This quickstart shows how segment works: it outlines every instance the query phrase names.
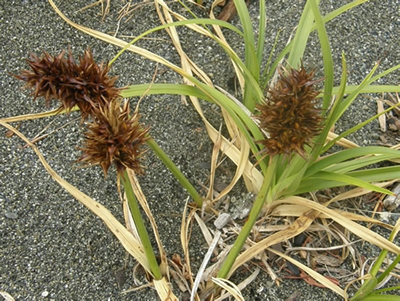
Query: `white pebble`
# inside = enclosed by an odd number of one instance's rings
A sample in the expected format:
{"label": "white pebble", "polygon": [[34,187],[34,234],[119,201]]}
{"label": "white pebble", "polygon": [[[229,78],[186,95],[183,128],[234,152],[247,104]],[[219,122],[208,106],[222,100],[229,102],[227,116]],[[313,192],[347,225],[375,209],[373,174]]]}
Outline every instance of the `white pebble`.
{"label": "white pebble", "polygon": [[230,221],[231,217],[229,214],[225,213],[221,213],[218,217],[214,222],[214,224],[217,229],[221,229]]}

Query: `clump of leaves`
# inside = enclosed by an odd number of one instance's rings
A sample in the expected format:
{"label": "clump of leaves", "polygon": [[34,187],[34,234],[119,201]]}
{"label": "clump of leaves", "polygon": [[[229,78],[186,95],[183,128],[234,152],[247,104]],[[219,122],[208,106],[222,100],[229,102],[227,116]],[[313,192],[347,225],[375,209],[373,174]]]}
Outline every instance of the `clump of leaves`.
{"label": "clump of leaves", "polygon": [[145,151],[143,147],[146,142],[149,138],[148,133],[149,128],[138,122],[140,114],[136,111],[131,116],[130,111],[129,102],[123,102],[122,108],[120,99],[115,99],[107,105],[99,108],[92,123],[88,124],[88,130],[85,134],[84,146],[79,149],[84,152],[78,161],[86,163],[90,165],[101,165],[105,175],[113,161],[117,169],[118,174],[121,175],[126,168],[132,169],[137,174],[143,173],[143,169],[141,164],[141,160]]}
{"label": "clump of leaves", "polygon": [[[222,266],[207,274],[227,279],[241,265],[262,253],[270,246],[291,238],[305,231],[320,217],[324,221],[329,218],[360,237],[392,253],[399,254],[399,247],[353,220],[365,221],[365,217],[360,217],[329,208],[330,204],[348,198],[349,194],[331,199],[323,204],[296,195],[347,185],[358,186],[363,194],[371,191],[391,193],[382,187],[389,184],[381,182],[398,180],[399,166],[365,169],[372,164],[399,158],[398,150],[372,146],[362,147],[352,144],[353,149],[345,150],[329,155],[324,155],[336,143],[351,144],[343,138],[377,117],[375,116],[355,127],[339,135],[329,132],[332,127],[361,93],[398,91],[398,86],[376,86],[372,84],[385,75],[399,69],[400,64],[375,76],[377,64],[359,85],[353,86],[346,85],[347,75],[345,56],[342,60],[342,75],[340,86],[334,87],[333,60],[325,24],[343,12],[363,2],[355,1],[324,16],[319,13],[319,1],[307,0],[293,40],[278,54],[276,60],[272,62],[272,51],[266,63],[263,58],[264,51],[266,10],[265,1],[259,1],[260,9],[258,37],[253,34],[252,20],[243,0],[234,0],[243,28],[243,32],[225,21],[203,19],[187,20],[178,14],[171,15],[170,10],[159,9],[167,5],[162,1],[155,1],[163,25],[149,30],[128,43],[69,21],[49,0],[61,17],[78,29],[124,48],[114,59],[127,49],[170,68],[185,78],[185,85],[156,83],[131,86],[120,93],[124,97],[141,96],[145,94],[175,94],[188,95],[205,124],[216,149],[223,151],[238,167],[232,181],[217,198],[227,195],[242,175],[249,190],[257,195],[248,218],[226,258],[221,257]],[[315,28],[318,32],[324,67],[324,83],[321,116],[315,113],[310,135],[295,136],[293,129],[307,127],[287,117],[287,131],[292,127],[292,132],[274,132],[269,123],[261,130],[251,117],[256,107],[263,100],[263,91],[270,82],[277,67],[288,54],[288,65],[297,68],[302,60],[309,35]],[[216,41],[228,54],[234,66],[243,97],[240,102],[220,89],[213,86],[211,79],[189,60],[183,50],[175,26],[189,25],[196,31]],[[182,68],[176,66],[165,59],[133,44],[144,36],[162,29],[166,29],[182,59]],[[257,241],[242,252],[242,248],[264,207],[270,215],[286,217],[294,215],[298,218],[285,228]],[[198,98],[207,100],[221,106],[231,139],[221,136],[204,117]],[[219,26],[230,29],[242,37],[245,45],[245,61],[241,60],[226,42]],[[289,87],[287,94],[295,95],[299,92],[294,87],[302,87],[304,94],[315,91],[311,86],[316,83],[306,71],[304,76],[310,84],[286,82],[271,88],[270,95],[276,88],[276,96]],[[346,299],[347,292],[295,260],[294,263],[316,279]],[[297,113],[318,110],[314,95],[304,108],[292,110]],[[189,272],[190,268],[189,244],[185,237],[181,235]],[[268,105],[277,107],[268,108],[277,115],[285,116],[279,111],[280,103],[270,99]],[[262,141],[264,131],[273,133],[268,143],[259,145],[255,141]],[[259,160],[259,171],[248,159],[250,152]],[[273,147],[267,144],[289,142],[295,137],[290,147]],[[296,72],[301,73],[301,69],[285,73],[280,69],[281,80]],[[213,25],[215,33],[208,30],[205,25]],[[279,254],[283,259],[292,260],[288,255]],[[212,198],[212,185],[210,191],[211,204],[217,200]],[[191,289],[196,295],[197,286],[193,285]],[[263,151],[268,156],[259,158]],[[289,154],[287,161],[281,159]],[[134,209],[134,199],[132,194],[132,205]],[[359,190],[352,195],[360,195]],[[155,153],[160,151],[154,146]],[[149,146],[154,141],[148,140]],[[180,20],[173,23],[174,18]],[[155,260],[153,266],[158,267]],[[372,218],[367,221],[375,222]]]}
{"label": "clump of leaves", "polygon": [[35,54],[31,54],[31,60],[27,59],[29,65],[32,70],[24,70],[18,75],[13,75],[17,78],[26,82],[26,87],[33,89],[32,95],[36,98],[39,97],[44,97],[48,107],[53,99],[58,99],[61,103],[60,110],[65,109],[69,112],[75,105],[79,108],[84,119],[93,114],[94,109],[105,106],[109,101],[115,98],[119,95],[121,89],[116,87],[115,84],[117,77],[110,77],[108,73],[110,69],[110,65],[103,63],[97,64],[94,59],[90,49],[85,50],[84,54],[80,58],[78,64],[74,59],[70,48],[67,57],[65,55],[65,50],[55,57],[46,52],[39,58]]}

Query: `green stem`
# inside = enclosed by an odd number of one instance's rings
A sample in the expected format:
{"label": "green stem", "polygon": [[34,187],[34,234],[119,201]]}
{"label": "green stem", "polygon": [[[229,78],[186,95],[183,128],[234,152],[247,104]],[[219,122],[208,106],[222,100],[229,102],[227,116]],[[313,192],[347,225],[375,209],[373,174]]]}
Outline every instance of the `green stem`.
{"label": "green stem", "polygon": [[394,261],[390,265],[378,278],[378,283],[382,281],[396,266],[400,261],[400,255],[398,255]]}
{"label": "green stem", "polygon": [[377,278],[379,284],[392,270],[393,270],[400,261],[400,255],[398,255],[394,261],[390,264],[388,268],[386,268],[382,274]]}
{"label": "green stem", "polygon": [[179,182],[188,192],[196,204],[197,204],[198,208],[202,208],[202,202],[203,202],[202,198],[196,190],[179,169],[167,155],[159,146],[154,139],[147,140],[147,145],[151,148],[164,164],[172,173]]}
{"label": "green stem", "polygon": [[230,271],[243,246],[253,227],[256,221],[258,216],[262,209],[266,200],[271,187],[274,180],[274,171],[276,167],[278,160],[281,156],[275,156],[272,161],[267,171],[263,184],[251,210],[247,221],[240,232],[233,246],[221,267],[220,271],[218,273],[218,278],[226,278]]}
{"label": "green stem", "polygon": [[376,295],[382,293],[391,291],[396,290],[400,290],[400,286],[393,286],[395,287],[390,287],[377,290],[373,291],[373,295]]}
{"label": "green stem", "polygon": [[149,262],[150,268],[154,278],[158,280],[162,279],[162,275],[151,244],[148,233],[144,224],[143,221],[138,203],[134,193],[126,170],[125,170],[121,178],[122,183],[124,187],[128,203],[131,213],[133,219],[142,243],[147,258]]}
{"label": "green stem", "polygon": [[[382,250],[378,258],[371,269],[370,274],[375,277],[376,277],[378,272],[382,265],[384,260],[387,256],[388,250],[384,249],[385,250]],[[392,270],[400,261],[400,255],[398,255],[394,261],[392,263],[377,279],[378,279],[378,283],[382,281]],[[393,230],[390,235],[389,240],[390,241],[392,242],[395,238],[396,232],[397,231]]]}
{"label": "green stem", "polygon": [[[370,274],[372,278],[366,280],[364,283],[356,293],[350,300],[352,301],[356,301],[363,297],[363,300],[371,294],[373,293],[375,297],[378,292],[383,292],[381,291],[373,291],[379,283],[383,281],[386,276],[393,270],[400,261],[400,256],[399,254],[389,267],[378,277],[377,276],[378,273],[386,256],[387,256],[388,250],[382,250],[378,258],[375,262],[371,269],[369,274]],[[393,241],[396,234],[396,231],[393,230],[389,238],[389,241]],[[376,297],[379,298],[380,296]]]}

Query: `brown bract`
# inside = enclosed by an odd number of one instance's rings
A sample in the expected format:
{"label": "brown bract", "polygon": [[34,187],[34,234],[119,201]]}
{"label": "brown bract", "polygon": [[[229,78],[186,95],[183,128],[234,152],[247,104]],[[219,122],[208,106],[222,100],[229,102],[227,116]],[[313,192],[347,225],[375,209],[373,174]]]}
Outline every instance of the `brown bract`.
{"label": "brown bract", "polygon": [[289,155],[296,152],[305,158],[305,145],[311,145],[313,138],[319,134],[322,128],[322,120],[320,109],[317,108],[317,104],[316,98],[319,93],[314,87],[315,83],[321,80],[314,80],[314,71],[307,73],[302,64],[299,70],[291,69],[287,71],[283,69],[278,70],[280,77],[276,84],[268,90],[267,97],[265,102],[257,106],[259,113],[256,117],[260,122],[260,128],[269,133],[270,137],[261,141],[257,141],[265,146],[261,153],[272,156],[279,154]]}
{"label": "brown bract", "polygon": [[47,105],[54,99],[59,99],[61,103],[61,109],[71,110],[76,105],[78,106],[84,119],[93,114],[93,110],[102,106],[118,96],[121,89],[115,87],[115,82],[118,77],[109,77],[107,74],[110,68],[107,64],[101,63],[99,66],[94,60],[90,49],[86,49],[82,57],[80,57],[79,64],[75,62],[70,49],[67,57],[64,50],[57,56],[52,56],[45,52],[41,58],[31,53],[31,60],[27,61],[32,70],[24,70],[18,75],[13,75],[17,78],[26,82],[26,87],[33,89],[32,95],[36,98],[39,97],[44,97]]}
{"label": "brown bract", "polygon": [[148,129],[139,123],[139,114],[136,112],[130,115],[129,102],[124,102],[122,106],[120,100],[115,99],[103,108],[100,108],[97,112],[93,122],[88,125],[88,130],[85,134],[85,138],[83,148],[78,148],[84,152],[78,160],[89,165],[100,165],[103,169],[106,177],[110,165],[114,162],[116,166],[118,174],[122,174],[126,168],[132,169],[135,173],[140,174],[144,171],[141,163],[141,159],[145,151],[143,147],[148,138]]}

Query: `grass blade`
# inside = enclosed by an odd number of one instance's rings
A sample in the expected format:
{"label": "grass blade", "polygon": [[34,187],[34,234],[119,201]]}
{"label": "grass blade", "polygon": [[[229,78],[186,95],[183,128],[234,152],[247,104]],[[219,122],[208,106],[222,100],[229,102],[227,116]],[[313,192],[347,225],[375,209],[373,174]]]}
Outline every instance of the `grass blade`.
{"label": "grass blade", "polygon": [[324,73],[324,91],[323,104],[322,109],[325,113],[329,106],[332,92],[333,82],[333,61],[328,36],[321,16],[317,4],[318,0],[310,0],[311,7],[314,17],[317,28],[320,43],[322,52],[323,59]]}
{"label": "grass blade", "polygon": [[[311,7],[310,0],[308,0],[305,6],[297,28],[295,36],[292,43],[288,60],[288,65],[297,70],[299,68],[306,46],[307,42],[314,20],[314,16]],[[320,0],[317,0],[318,5]]]}

